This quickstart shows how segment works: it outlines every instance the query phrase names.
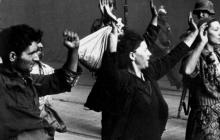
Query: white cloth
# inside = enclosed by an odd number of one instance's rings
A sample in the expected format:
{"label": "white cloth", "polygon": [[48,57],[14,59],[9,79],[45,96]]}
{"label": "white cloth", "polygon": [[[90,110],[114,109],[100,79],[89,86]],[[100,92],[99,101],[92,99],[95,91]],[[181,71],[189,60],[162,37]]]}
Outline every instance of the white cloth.
{"label": "white cloth", "polygon": [[113,27],[107,26],[106,26],[91,34],[87,36],[80,40],[80,46],[78,51],[79,55],[79,59],[82,64],[86,67],[91,70],[96,70],[100,68],[102,60],[103,54],[107,47],[108,37],[111,32],[112,28]]}
{"label": "white cloth", "polygon": [[[46,75],[53,74],[54,72],[54,68],[53,68],[50,66],[42,62],[40,62],[40,65],[36,63],[33,67],[31,73],[31,74],[35,74]],[[41,64],[41,68],[40,66]]]}
{"label": "white cloth", "polygon": [[[53,74],[54,72],[54,68],[53,68],[50,66],[42,62],[38,62],[40,63],[36,63],[33,67],[31,73],[32,74],[48,75]],[[50,106],[51,106],[52,102],[52,97],[48,95],[45,96],[39,98],[39,105],[40,103],[39,109],[42,110],[45,103],[46,104]]]}

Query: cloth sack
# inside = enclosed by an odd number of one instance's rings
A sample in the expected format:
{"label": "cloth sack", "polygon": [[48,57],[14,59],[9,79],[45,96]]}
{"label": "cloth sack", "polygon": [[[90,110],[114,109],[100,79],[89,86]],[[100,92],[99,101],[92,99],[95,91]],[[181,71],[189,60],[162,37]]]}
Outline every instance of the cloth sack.
{"label": "cloth sack", "polygon": [[41,112],[40,117],[46,120],[49,124],[51,126],[57,131],[61,133],[64,132],[68,131],[67,130],[65,123],[63,121],[56,111],[48,105],[46,104],[44,104],[42,109]]}
{"label": "cloth sack", "polygon": [[80,40],[80,46],[78,51],[79,55],[79,61],[87,68],[92,71],[95,71],[100,68],[102,60],[103,54],[107,47],[108,37],[112,29],[112,27],[108,26],[106,26],[91,34],[87,36]]}

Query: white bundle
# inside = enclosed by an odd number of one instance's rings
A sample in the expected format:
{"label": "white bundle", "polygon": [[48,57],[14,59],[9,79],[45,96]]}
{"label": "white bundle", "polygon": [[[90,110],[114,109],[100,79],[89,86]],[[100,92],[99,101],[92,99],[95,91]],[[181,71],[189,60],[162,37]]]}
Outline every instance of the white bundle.
{"label": "white bundle", "polygon": [[92,71],[94,71],[100,68],[102,60],[103,54],[107,47],[108,37],[111,32],[112,28],[113,27],[107,26],[106,26],[91,34],[87,36],[80,40],[80,46],[78,51],[79,55],[79,59],[82,64],[87,68]]}

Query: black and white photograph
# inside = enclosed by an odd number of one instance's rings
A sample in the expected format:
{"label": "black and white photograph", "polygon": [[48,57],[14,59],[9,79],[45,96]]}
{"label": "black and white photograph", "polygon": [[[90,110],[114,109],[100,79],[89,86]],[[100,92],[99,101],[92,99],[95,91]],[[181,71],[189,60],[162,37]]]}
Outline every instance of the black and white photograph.
{"label": "black and white photograph", "polygon": [[220,140],[220,0],[215,0],[0,0],[0,140]]}

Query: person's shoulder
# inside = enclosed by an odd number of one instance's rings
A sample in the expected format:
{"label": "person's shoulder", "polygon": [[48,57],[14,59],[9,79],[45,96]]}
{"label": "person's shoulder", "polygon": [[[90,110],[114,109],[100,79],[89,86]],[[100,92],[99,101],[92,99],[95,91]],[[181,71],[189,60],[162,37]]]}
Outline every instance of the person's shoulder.
{"label": "person's shoulder", "polygon": [[[4,65],[2,64],[0,64],[0,85],[5,85],[7,83],[4,81],[9,81],[7,80],[11,79],[10,73],[8,72],[7,71]],[[3,83],[4,83],[5,84],[3,84]]]}
{"label": "person's shoulder", "polygon": [[132,77],[131,73],[127,71],[129,70],[126,69],[121,69],[120,71],[119,69],[119,74],[118,74],[122,82],[126,82],[124,83],[130,82],[130,81]]}

